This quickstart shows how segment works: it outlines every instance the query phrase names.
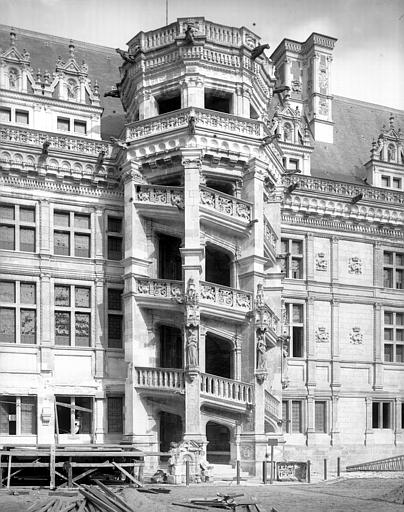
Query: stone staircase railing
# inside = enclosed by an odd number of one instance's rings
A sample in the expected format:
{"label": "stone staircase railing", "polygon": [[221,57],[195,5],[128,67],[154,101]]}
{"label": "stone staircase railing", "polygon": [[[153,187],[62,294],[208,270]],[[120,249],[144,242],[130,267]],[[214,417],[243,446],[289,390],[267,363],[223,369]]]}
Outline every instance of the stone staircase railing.
{"label": "stone staircase railing", "polygon": [[247,312],[252,310],[253,306],[253,293],[219,285],[207,282],[200,282],[200,304],[211,304],[223,307],[229,307],[236,311]]}
{"label": "stone staircase railing", "polygon": [[254,387],[250,384],[209,374],[201,373],[201,394],[214,398],[228,400],[242,404],[252,404],[254,401]]}
{"label": "stone staircase railing", "polygon": [[202,186],[200,189],[200,202],[202,206],[212,209],[219,213],[231,216],[247,222],[250,222],[252,218],[252,204],[248,202],[227,194],[222,193],[210,188]]}
{"label": "stone staircase railing", "polygon": [[146,296],[158,298],[176,299],[182,296],[183,290],[183,281],[173,281],[169,280],[148,278],[136,278],[136,294],[140,296]]}
{"label": "stone staircase railing", "polygon": [[278,418],[280,413],[281,413],[280,408],[280,401],[267,391],[265,391],[265,413],[277,418]]}
{"label": "stone staircase railing", "polygon": [[184,192],[182,187],[174,187],[150,185],[136,185],[133,200],[135,203],[139,203],[156,205],[175,206],[181,209],[184,207]]}
{"label": "stone staircase railing", "polygon": [[150,368],[148,367],[135,367],[135,387],[140,388],[144,388],[160,390],[185,390],[184,371],[180,369]]}

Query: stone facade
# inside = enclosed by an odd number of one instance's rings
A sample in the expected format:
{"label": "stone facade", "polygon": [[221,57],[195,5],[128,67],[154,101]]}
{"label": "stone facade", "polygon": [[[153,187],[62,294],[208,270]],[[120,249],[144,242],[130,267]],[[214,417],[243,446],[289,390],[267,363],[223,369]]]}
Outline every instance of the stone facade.
{"label": "stone facade", "polygon": [[[404,166],[401,133],[392,116],[371,150],[371,159],[363,167],[364,181],[347,181],[311,175],[311,159],[322,142],[343,152],[334,136],[333,99],[329,88],[334,38],[312,34],[305,43],[284,40],[269,59],[258,36],[247,29],[221,26],[201,18],[181,18],[167,27],[133,37],[126,52],[121,50],[120,80],[101,102],[99,86],[86,62],[77,62],[74,43],[66,44],[66,56],[48,64],[55,72],[34,73],[36,55],[20,48],[12,29],[8,49],[0,54],[0,189],[0,444],[101,443],[129,441],[141,449],[168,452],[172,443],[195,443],[209,462],[233,463],[241,457],[243,469],[254,472],[265,458],[269,438],[278,438],[277,458],[312,458],[326,449],[339,453],[347,445],[364,456],[402,451],[404,440],[404,267],[403,194]],[[121,101],[125,112],[125,128],[108,141],[102,138],[102,104]]]}

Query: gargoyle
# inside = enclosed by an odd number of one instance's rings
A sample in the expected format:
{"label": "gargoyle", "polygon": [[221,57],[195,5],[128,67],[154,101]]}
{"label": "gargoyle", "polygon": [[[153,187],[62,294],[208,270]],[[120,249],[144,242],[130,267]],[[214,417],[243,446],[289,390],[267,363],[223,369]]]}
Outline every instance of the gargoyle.
{"label": "gargoyle", "polygon": [[110,137],[110,141],[115,145],[121,148],[126,149],[127,149],[128,145],[129,144],[120,139],[118,139],[114,137]]}
{"label": "gargoyle", "polygon": [[120,96],[120,92],[117,88],[113,88],[109,91],[104,93],[104,97],[108,97],[119,98]]}
{"label": "gargoyle", "polygon": [[267,44],[263,44],[265,45],[260,45],[256,47],[252,50],[251,56],[252,60],[255,60],[257,58],[263,53],[265,49],[269,49],[271,45]]}
{"label": "gargoyle", "polygon": [[134,63],[135,61],[136,56],[140,50],[140,47],[138,46],[135,47],[135,52],[130,53],[126,51],[119,49],[121,48],[116,48],[115,50],[121,57],[125,62]]}

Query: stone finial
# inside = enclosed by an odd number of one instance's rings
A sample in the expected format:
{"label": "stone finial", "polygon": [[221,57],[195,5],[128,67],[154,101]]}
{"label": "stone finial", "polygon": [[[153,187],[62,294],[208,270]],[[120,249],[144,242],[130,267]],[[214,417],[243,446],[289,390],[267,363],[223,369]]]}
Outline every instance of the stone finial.
{"label": "stone finial", "polygon": [[10,45],[11,47],[15,46],[16,37],[16,33],[14,27],[11,27],[10,32]]}
{"label": "stone finial", "polygon": [[391,112],[390,114],[389,121],[390,129],[394,129],[394,116]]}
{"label": "stone finial", "polygon": [[74,57],[75,45],[74,45],[72,40],[70,40],[69,47],[69,52],[70,58],[74,59]]}

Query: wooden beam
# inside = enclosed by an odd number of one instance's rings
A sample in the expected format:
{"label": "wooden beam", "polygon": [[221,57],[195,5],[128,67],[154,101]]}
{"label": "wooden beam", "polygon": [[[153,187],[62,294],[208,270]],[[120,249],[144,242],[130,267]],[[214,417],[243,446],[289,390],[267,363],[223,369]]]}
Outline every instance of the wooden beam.
{"label": "wooden beam", "polygon": [[[14,471],[12,474],[11,472],[10,479],[17,474],[22,471],[22,469],[18,469],[20,470]],[[1,479],[1,483],[9,478],[7,477],[9,476],[5,477]]]}
{"label": "wooden beam", "polygon": [[122,474],[126,476],[128,478],[138,486],[140,487],[144,487],[144,485],[138,480],[134,477],[121,466],[115,462],[113,460],[112,463],[116,468],[120,470]]}
{"label": "wooden beam", "polygon": [[76,482],[94,472],[97,471],[100,466],[98,466],[90,469],[73,478],[72,481],[73,483]]}
{"label": "wooden beam", "polygon": [[56,486],[55,483],[55,470],[56,454],[55,445],[51,445],[50,447],[49,454],[50,458],[49,462],[50,480],[50,489],[54,490]]}
{"label": "wooden beam", "polygon": [[100,481],[94,478],[94,482],[103,490],[106,495],[111,497],[118,504],[122,507],[125,512],[131,512],[131,510],[128,506],[125,501],[118,496],[110,489]]}
{"label": "wooden beam", "polygon": [[59,402],[55,402],[55,405],[58,406],[76,410],[86,412],[92,413],[93,411],[92,409],[81,407],[83,406],[72,405],[64,403]]}

